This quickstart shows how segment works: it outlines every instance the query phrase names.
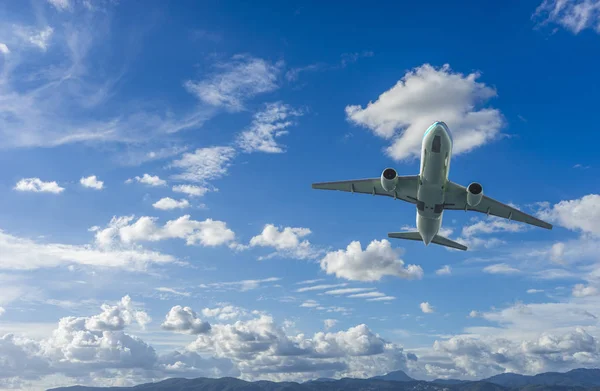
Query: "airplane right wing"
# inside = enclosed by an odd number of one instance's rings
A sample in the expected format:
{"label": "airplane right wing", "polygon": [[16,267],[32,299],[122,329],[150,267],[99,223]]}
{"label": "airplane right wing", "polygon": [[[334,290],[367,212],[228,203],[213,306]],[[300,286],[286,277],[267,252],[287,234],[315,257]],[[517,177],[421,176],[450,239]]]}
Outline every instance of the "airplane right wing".
{"label": "airplane right wing", "polygon": [[342,181],[316,183],[312,184],[312,189],[334,190],[347,192],[386,196],[405,201],[416,205],[417,198],[418,182],[419,175],[413,176],[398,176],[398,182],[395,191],[388,192],[382,187],[380,178],[363,179]]}
{"label": "airplane right wing", "polygon": [[456,183],[449,181],[447,185],[446,194],[446,202],[443,209],[465,210],[469,210],[495,216],[536,226],[547,229],[552,229],[552,225],[537,218],[510,206],[504,204],[490,197],[483,195],[481,202],[475,206],[469,206],[466,199],[467,195],[467,191],[465,187]]}

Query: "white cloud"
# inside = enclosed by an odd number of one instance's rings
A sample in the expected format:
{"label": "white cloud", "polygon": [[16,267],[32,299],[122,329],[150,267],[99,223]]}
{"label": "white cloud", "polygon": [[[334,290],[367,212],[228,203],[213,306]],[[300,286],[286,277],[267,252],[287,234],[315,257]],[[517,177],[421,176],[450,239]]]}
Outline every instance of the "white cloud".
{"label": "white cloud", "polygon": [[352,123],[369,128],[376,135],[392,142],[385,152],[396,161],[419,157],[422,137],[427,128],[435,121],[440,120],[446,122],[453,134],[454,142],[453,154],[459,154],[468,152],[497,138],[504,121],[498,109],[487,108],[475,109],[497,95],[495,90],[477,81],[480,73],[472,73],[466,76],[452,71],[447,64],[437,69],[427,63],[409,72],[393,87],[379,96],[375,102],[370,102],[365,109],[358,105],[346,106],[347,117]]}
{"label": "white cloud", "polygon": [[208,188],[209,187],[190,185],[175,185],[177,186],[173,186],[172,191],[186,194],[191,197],[199,197],[205,195],[208,191],[212,190]]}
{"label": "white cloud", "polygon": [[340,289],[337,289],[324,292],[325,294],[332,295],[344,295],[374,290],[376,288],[344,288]]}
{"label": "white cloud", "polygon": [[143,216],[133,223],[134,216],[113,217],[107,228],[96,231],[96,241],[99,246],[109,248],[115,244],[121,243],[128,244],[145,241],[158,241],[177,238],[185,240],[187,245],[217,246],[234,243],[235,233],[227,227],[226,222],[209,219],[202,221],[191,220],[190,215],[184,215],[177,219],[168,221],[161,227],[156,224],[157,218],[153,217]]}
{"label": "white cloud", "polygon": [[318,279],[313,279],[300,281],[295,283],[295,285],[302,285],[313,284],[317,282],[324,281],[324,279],[320,278]]}
{"label": "white cloud", "polygon": [[247,291],[251,290],[258,289],[262,284],[267,283],[280,281],[282,279],[275,277],[271,277],[266,279],[254,280],[247,280],[228,282],[222,282],[203,284],[200,285],[201,288],[210,289],[233,289],[243,291]]}
{"label": "white cloud", "polygon": [[300,240],[311,233],[309,228],[278,227],[272,224],[267,224],[259,235],[252,237],[249,243],[250,247],[271,247],[278,251],[264,258],[268,258],[276,256],[289,257],[299,259],[307,259],[316,257],[318,253],[312,246],[308,240]]}
{"label": "white cloud", "polygon": [[337,320],[333,319],[325,319],[324,322],[324,326],[326,330],[328,330],[334,327],[338,322]]}
{"label": "white cloud", "polygon": [[333,288],[342,287],[347,285],[346,283],[342,283],[340,284],[323,284],[300,288],[295,291],[298,292],[298,293],[312,291],[320,290],[324,290]]}
{"label": "white cloud", "polygon": [[349,244],[345,250],[340,250],[328,253],[320,262],[321,268],[329,274],[334,274],[339,278],[361,281],[377,281],[386,276],[394,276],[406,279],[420,279],[423,275],[423,271],[421,267],[417,265],[408,265],[406,268],[403,261],[399,258],[399,251],[392,249],[390,242],[385,239],[381,241],[373,240],[363,252],[360,242],[356,241]]}
{"label": "white cloud", "polygon": [[103,189],[104,183],[103,181],[98,180],[98,178],[94,175],[92,176],[86,177],[82,177],[80,180],[80,184],[85,187],[94,189],[99,190]]}
{"label": "white cloud", "polygon": [[586,29],[593,29],[596,33],[600,33],[600,1],[596,0],[576,0],[572,1],[558,0],[545,0],[537,8],[532,18],[543,19],[540,23],[542,24],[554,23],[559,25],[575,34],[577,34]]}
{"label": "white cloud", "polygon": [[541,293],[545,291],[544,290],[538,289],[528,289],[526,292],[529,294]]}
{"label": "white cloud", "polygon": [[208,333],[211,329],[211,325],[207,322],[202,321],[190,307],[183,307],[179,305],[172,307],[166,316],[165,321],[161,324],[161,328],[165,330],[174,331],[179,333],[194,334],[194,335]]}
{"label": "white cloud", "polygon": [[597,294],[599,293],[597,288],[592,286],[586,286],[583,284],[576,284],[573,288],[572,292],[573,296],[578,297],[583,297],[599,295]]}
{"label": "white cloud", "polygon": [[4,313],[5,315],[6,310],[4,309],[6,308],[0,307],[0,315],[1,317]]}
{"label": "white cloud", "polygon": [[450,275],[451,273],[451,267],[448,265],[446,265],[441,268],[437,270],[436,269],[436,274],[439,275]]}
{"label": "white cloud", "polygon": [[433,313],[434,311],[433,305],[432,307],[429,302],[423,302],[421,303],[420,304],[420,308],[423,313]]}
{"label": "white cloud", "polygon": [[319,303],[314,300],[310,299],[312,300],[307,300],[303,302],[300,306],[300,307],[309,308],[314,308],[319,306]]}
{"label": "white cloud", "polygon": [[285,147],[279,144],[276,139],[288,133],[286,129],[295,124],[290,118],[302,115],[301,111],[292,109],[289,105],[278,102],[267,104],[264,110],[255,114],[249,129],[243,132],[238,136],[237,143],[242,150],[247,153],[255,152],[276,153],[283,153]]}
{"label": "white cloud", "polygon": [[59,11],[71,10],[71,5],[70,0],[47,0],[49,3]]}
{"label": "white cloud", "polygon": [[38,178],[24,178],[17,182],[14,188],[14,190],[26,192],[45,192],[57,194],[62,193],[65,189],[59,185],[56,181],[49,182],[45,182]]}
{"label": "white cloud", "polygon": [[187,292],[181,291],[166,287],[158,287],[154,289],[156,290],[164,293],[170,293],[178,296],[182,296],[189,297],[191,293]]}
{"label": "white cloud", "polygon": [[0,53],[6,55],[10,54],[10,51],[8,47],[5,43],[0,43]]}
{"label": "white cloud", "polygon": [[204,308],[202,311],[203,316],[211,318],[215,318],[222,321],[234,319],[249,315],[247,311],[241,308],[234,306],[230,305],[226,305],[222,307],[210,308]]}
{"label": "white cloud", "polygon": [[225,108],[232,111],[239,111],[244,109],[244,101],[257,95],[273,91],[278,88],[277,79],[281,71],[282,63],[272,64],[265,60],[245,55],[235,55],[230,62],[215,64],[216,71],[207,79],[197,82],[189,80],[184,83],[186,89],[197,96],[201,101],[212,106]]}
{"label": "white cloud", "polygon": [[471,318],[475,318],[480,316],[480,313],[477,311],[473,310],[469,313],[469,317]]}
{"label": "white cloud", "polygon": [[590,194],[578,199],[559,202],[551,207],[543,207],[538,214],[541,218],[558,224],[568,229],[591,234],[596,236],[600,236],[600,195],[596,194]]}
{"label": "white cloud", "polygon": [[158,201],[153,204],[154,208],[163,210],[182,209],[189,208],[190,204],[188,200],[182,199],[178,201],[169,197],[164,197]]}
{"label": "white cloud", "polygon": [[131,183],[135,180],[139,183],[145,184],[154,187],[164,186],[168,183],[166,181],[162,179],[157,176],[153,176],[146,173],[141,177],[137,176],[135,178],[126,180],[126,183]]}
{"label": "white cloud", "polygon": [[520,273],[520,270],[513,267],[509,265],[504,263],[499,263],[501,264],[496,264],[485,267],[483,270],[485,273],[494,274],[509,274]]}
{"label": "white cloud", "polygon": [[53,28],[48,26],[42,29],[37,29],[28,27],[20,26],[15,26],[14,31],[15,35],[24,41],[38,48],[43,51],[47,51],[49,44],[54,32]]}
{"label": "white cloud", "polygon": [[0,230],[0,268],[18,270],[32,270],[42,268],[51,268],[64,265],[77,264],[100,267],[121,268],[129,270],[145,270],[148,265],[170,263],[177,262],[174,257],[157,252],[150,251],[139,248],[128,248],[122,247],[104,248],[91,245],[73,245],[54,243],[43,243],[32,240],[11,235]]}
{"label": "white cloud", "polygon": [[217,147],[201,148],[197,149],[192,153],[184,153],[180,159],[173,162],[172,166],[183,170],[183,172],[172,177],[178,180],[185,180],[193,182],[204,183],[209,180],[216,179],[225,176],[233,158],[235,157],[236,151],[232,147],[218,146]]}
{"label": "white cloud", "polygon": [[396,298],[392,296],[382,296],[384,297],[380,297],[370,298],[366,300],[368,301],[388,301],[395,300]]}
{"label": "white cloud", "polygon": [[383,293],[379,292],[367,292],[363,293],[359,293],[353,294],[346,296],[349,298],[374,298],[385,297],[387,296]]}

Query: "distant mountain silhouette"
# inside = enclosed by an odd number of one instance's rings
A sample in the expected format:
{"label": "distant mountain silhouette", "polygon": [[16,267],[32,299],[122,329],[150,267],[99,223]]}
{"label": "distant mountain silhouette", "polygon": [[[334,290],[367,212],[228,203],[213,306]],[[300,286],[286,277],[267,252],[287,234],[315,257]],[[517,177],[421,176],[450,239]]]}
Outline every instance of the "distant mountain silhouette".
{"label": "distant mountain silhouette", "polygon": [[385,375],[372,377],[371,379],[379,380],[392,381],[398,381],[405,382],[416,381],[416,380],[410,377],[404,372],[400,370],[396,371],[394,371],[389,373]]}
{"label": "distant mountain silhouette", "polygon": [[402,371],[395,371],[388,374],[367,379],[355,379],[349,378],[337,379],[322,378],[306,382],[302,384],[294,382],[274,382],[266,381],[248,382],[235,378],[199,378],[193,379],[173,378],[155,383],[142,384],[134,387],[90,387],[78,386],[55,388],[47,391],[230,391],[362,391],[373,390],[396,391],[600,391],[600,369],[577,369],[564,373],[551,372],[530,376],[507,373],[494,376],[478,381],[468,381],[452,379],[437,379],[431,382],[415,380]]}

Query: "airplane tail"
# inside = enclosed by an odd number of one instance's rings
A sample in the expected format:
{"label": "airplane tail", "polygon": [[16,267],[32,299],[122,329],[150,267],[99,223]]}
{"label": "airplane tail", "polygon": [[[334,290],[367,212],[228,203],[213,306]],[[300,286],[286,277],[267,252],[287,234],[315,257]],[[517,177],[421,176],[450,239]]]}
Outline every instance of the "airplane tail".
{"label": "airplane tail", "polygon": [[[467,247],[461,244],[439,235],[435,235],[431,242],[440,245],[465,251],[467,250]],[[388,234],[389,238],[403,239],[408,240],[422,241],[422,238],[419,232],[393,232]]]}

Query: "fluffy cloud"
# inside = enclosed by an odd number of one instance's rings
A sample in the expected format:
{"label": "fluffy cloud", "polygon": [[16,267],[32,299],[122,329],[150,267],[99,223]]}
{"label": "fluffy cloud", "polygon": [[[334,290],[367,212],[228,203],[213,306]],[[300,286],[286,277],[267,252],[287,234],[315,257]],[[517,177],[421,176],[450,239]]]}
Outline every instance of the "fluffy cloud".
{"label": "fluffy cloud", "polygon": [[420,304],[420,308],[423,313],[433,313],[434,311],[433,305],[432,307],[429,302],[423,302],[421,303]]}
{"label": "fluffy cloud", "polygon": [[420,279],[423,275],[423,271],[421,267],[417,265],[408,265],[406,268],[403,261],[399,258],[399,251],[392,249],[390,242],[385,239],[381,241],[373,240],[363,252],[360,242],[355,241],[349,244],[346,250],[340,250],[328,253],[320,262],[321,268],[329,274],[334,274],[338,277],[350,280],[365,281],[377,281],[386,276],[394,276],[406,279]]}
{"label": "fluffy cloud", "polygon": [[168,314],[166,315],[165,320],[160,326],[165,330],[174,331],[180,333],[194,334],[195,335],[210,332],[211,326],[208,322],[203,322],[190,307],[183,307],[178,305],[171,308]]}
{"label": "fluffy cloud", "polygon": [[220,146],[215,147],[203,148],[196,149],[193,153],[184,153],[181,158],[173,162],[172,166],[183,170],[183,172],[174,176],[175,179],[201,183],[206,183],[206,181],[219,178],[226,175],[232,160],[236,156],[236,151],[232,147]]}
{"label": "fluffy cloud", "polygon": [[568,229],[598,236],[600,236],[600,195],[596,194],[591,194],[578,199],[559,202],[551,207],[545,203],[538,214],[541,218],[558,224]]}
{"label": "fluffy cloud", "polygon": [[451,273],[451,267],[448,265],[446,265],[441,268],[437,270],[436,269],[436,274],[439,275],[450,275]]}
{"label": "fluffy cloud", "polygon": [[157,176],[153,176],[146,173],[144,173],[142,177],[136,176],[135,178],[129,179],[125,182],[128,183],[132,183],[134,180],[140,183],[150,186],[155,187],[164,186],[168,183],[166,181],[162,179]]}
{"label": "fluffy cloud", "polygon": [[178,201],[169,197],[165,197],[154,203],[153,207],[157,209],[165,210],[180,209],[184,209],[190,207],[189,201],[185,199],[182,199]]}
{"label": "fluffy cloud", "polygon": [[162,228],[156,224],[157,218],[153,217],[143,216],[133,223],[134,216],[113,217],[107,228],[99,229],[96,233],[96,241],[99,246],[107,248],[119,243],[128,244],[145,241],[158,241],[177,238],[185,240],[187,245],[217,246],[225,244],[232,244],[235,238],[235,233],[227,227],[225,222],[209,219],[202,221],[192,220],[188,214],[177,219],[168,221]]}
{"label": "fluffy cloud", "polygon": [[423,133],[434,121],[441,120],[445,121],[453,133],[454,141],[453,153],[458,154],[468,152],[493,140],[498,136],[503,123],[502,115],[497,109],[487,108],[475,109],[497,95],[495,90],[477,81],[480,73],[472,73],[468,75],[453,72],[447,64],[437,69],[427,63],[408,72],[394,87],[380,95],[376,101],[368,104],[366,108],[356,105],[346,106],[347,119],[353,123],[370,129],[378,136],[392,142],[385,152],[396,161],[419,157]]}
{"label": "fluffy cloud", "polygon": [[573,1],[553,0],[545,0],[537,8],[532,18],[537,19],[541,19],[541,24],[555,23],[559,25],[575,34],[577,34],[586,29],[592,29],[600,34],[600,1],[596,0],[577,0]]}
{"label": "fluffy cloud", "polygon": [[63,11],[72,9],[71,8],[71,4],[69,0],[47,0],[49,3],[59,11]]}
{"label": "fluffy cloud", "polygon": [[272,224],[267,224],[259,235],[253,237],[248,244],[252,247],[272,247],[278,251],[264,258],[268,258],[276,256],[288,257],[300,259],[306,259],[313,258],[319,254],[312,246],[308,240],[301,240],[312,232],[307,228],[295,228],[291,227],[279,228]]}
{"label": "fluffy cloud", "polygon": [[338,322],[337,320],[333,319],[328,319],[324,320],[324,326],[326,330],[333,328]]}
{"label": "fluffy cloud", "polygon": [[241,308],[234,306],[230,305],[226,305],[222,307],[210,308],[203,308],[202,313],[205,317],[214,318],[222,321],[234,319],[244,316],[248,315],[247,311]]}
{"label": "fluffy cloud", "polygon": [[86,177],[82,177],[80,180],[80,184],[85,187],[94,189],[99,190],[103,189],[104,183],[103,181],[98,180],[98,178],[94,175],[92,176]]}
{"label": "fluffy cloud", "polygon": [[177,260],[172,256],[137,248],[127,248],[115,246],[111,248],[105,248],[93,245],[73,245],[54,243],[43,243],[32,240],[11,235],[0,230],[0,269],[31,270],[42,268],[50,268],[65,265],[77,264],[101,267],[121,268],[129,270],[145,270],[149,264],[159,264],[172,263]]}
{"label": "fluffy cloud", "polygon": [[580,297],[593,296],[598,294],[598,290],[596,287],[590,286],[586,286],[583,284],[576,284],[573,288],[572,294],[576,297]]}
{"label": "fluffy cloud", "polygon": [[56,181],[49,182],[45,182],[38,178],[24,178],[17,182],[14,188],[14,190],[25,192],[46,192],[50,193],[59,194],[65,190],[64,188],[59,186]]}
{"label": "fluffy cloud", "polygon": [[249,129],[241,133],[237,139],[237,143],[242,150],[248,153],[255,152],[278,153],[284,152],[284,147],[277,142],[276,138],[280,137],[288,133],[286,129],[295,124],[290,118],[299,116],[303,113],[293,109],[288,105],[278,102],[266,104],[266,109],[255,114]]}
{"label": "fluffy cloud", "polygon": [[186,194],[191,197],[198,197],[202,196],[212,189],[207,188],[209,187],[190,185],[175,185],[177,186],[173,186],[172,191]]}
{"label": "fluffy cloud", "polygon": [[0,53],[2,53],[3,55],[7,55],[11,52],[10,51],[8,47],[5,43],[0,43]]}
{"label": "fluffy cloud", "polygon": [[185,88],[194,94],[203,102],[212,106],[225,108],[232,111],[239,111],[244,109],[244,101],[257,95],[273,91],[278,88],[277,79],[281,71],[282,63],[272,64],[265,60],[245,55],[235,55],[230,62],[216,64],[214,73],[208,78],[199,82],[188,80],[185,84]]}

